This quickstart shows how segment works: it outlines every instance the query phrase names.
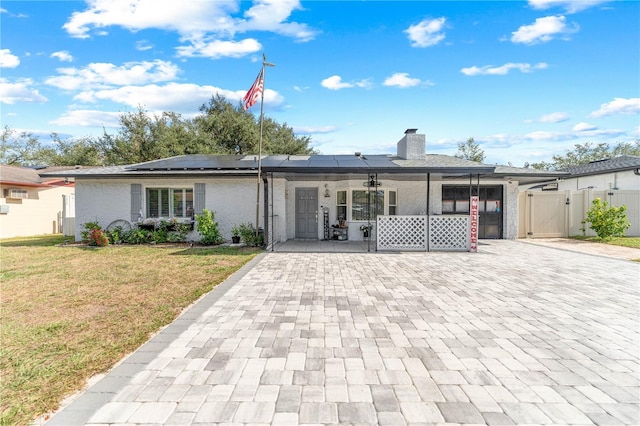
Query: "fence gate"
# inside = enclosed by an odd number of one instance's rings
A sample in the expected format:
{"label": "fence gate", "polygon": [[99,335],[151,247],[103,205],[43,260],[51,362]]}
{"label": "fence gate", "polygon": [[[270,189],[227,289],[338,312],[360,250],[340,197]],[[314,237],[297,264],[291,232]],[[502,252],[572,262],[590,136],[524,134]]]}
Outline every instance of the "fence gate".
{"label": "fence gate", "polygon": [[531,191],[527,191],[520,194],[519,199],[519,238],[539,238],[568,237],[568,230],[569,210],[571,202],[569,191],[551,192]]}

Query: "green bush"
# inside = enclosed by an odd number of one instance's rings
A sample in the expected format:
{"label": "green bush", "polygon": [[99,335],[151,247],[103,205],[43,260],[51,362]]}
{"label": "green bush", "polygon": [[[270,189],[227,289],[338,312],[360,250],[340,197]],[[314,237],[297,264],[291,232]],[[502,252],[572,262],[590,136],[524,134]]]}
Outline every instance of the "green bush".
{"label": "green bush", "polygon": [[102,230],[101,226],[99,225],[97,221],[95,222],[88,222],[83,224],[83,226],[85,230],[81,232],[82,241],[87,242],[89,241],[92,231],[97,230]]}
{"label": "green bush", "polygon": [[196,229],[202,236],[200,243],[207,245],[212,245],[221,244],[224,240],[218,227],[218,224],[215,220],[215,214],[211,211],[207,209],[203,209],[202,214],[197,214],[195,215],[197,223]]}
{"label": "green bush", "polygon": [[148,243],[152,241],[153,232],[149,230],[142,229],[142,228],[135,227],[130,230],[123,233],[122,238],[122,243],[133,244],[144,244]]}
{"label": "green bush", "polygon": [[256,231],[254,226],[250,223],[243,223],[239,225],[239,231],[242,241],[248,246],[263,246],[263,234],[256,235]]}
{"label": "green bush", "polygon": [[602,201],[599,197],[593,200],[592,205],[587,212],[587,216],[582,222],[582,224],[589,224],[589,227],[596,233],[599,238],[608,240],[615,236],[624,236],[625,230],[629,228],[630,224],[626,218],[626,206],[616,207],[610,206],[606,201]]}

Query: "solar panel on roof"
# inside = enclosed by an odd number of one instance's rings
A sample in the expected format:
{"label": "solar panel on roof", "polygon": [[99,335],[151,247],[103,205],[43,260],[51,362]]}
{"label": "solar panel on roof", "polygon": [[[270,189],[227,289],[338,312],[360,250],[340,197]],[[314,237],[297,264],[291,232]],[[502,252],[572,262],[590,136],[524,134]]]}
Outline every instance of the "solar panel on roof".
{"label": "solar panel on roof", "polygon": [[337,163],[338,167],[353,167],[357,168],[362,167],[367,167],[366,163],[362,160],[356,157],[348,157],[350,158],[338,159],[337,158]]}

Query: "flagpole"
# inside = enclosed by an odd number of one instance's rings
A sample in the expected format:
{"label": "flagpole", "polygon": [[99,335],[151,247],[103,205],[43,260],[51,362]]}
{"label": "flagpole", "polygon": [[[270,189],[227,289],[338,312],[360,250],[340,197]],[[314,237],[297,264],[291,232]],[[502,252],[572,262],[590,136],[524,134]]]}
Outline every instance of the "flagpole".
{"label": "flagpole", "polygon": [[268,66],[274,67],[275,65],[266,61],[266,56],[263,52],[262,75],[261,107],[260,112],[260,129],[259,140],[258,163],[257,188],[256,199],[256,227],[255,225],[256,239],[257,239],[259,235],[259,220],[260,198],[261,169],[262,159],[262,151],[263,129],[264,104],[265,80],[265,68]]}

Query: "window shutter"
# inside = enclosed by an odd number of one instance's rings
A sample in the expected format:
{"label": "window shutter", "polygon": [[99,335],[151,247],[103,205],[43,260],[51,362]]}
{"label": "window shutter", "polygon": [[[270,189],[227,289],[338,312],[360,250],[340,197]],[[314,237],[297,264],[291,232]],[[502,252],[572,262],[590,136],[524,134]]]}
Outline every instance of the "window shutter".
{"label": "window shutter", "polygon": [[131,222],[136,223],[139,217],[139,213],[142,208],[142,184],[131,184]]}
{"label": "window shutter", "polygon": [[205,207],[205,183],[195,183],[194,190],[194,212],[200,215]]}

